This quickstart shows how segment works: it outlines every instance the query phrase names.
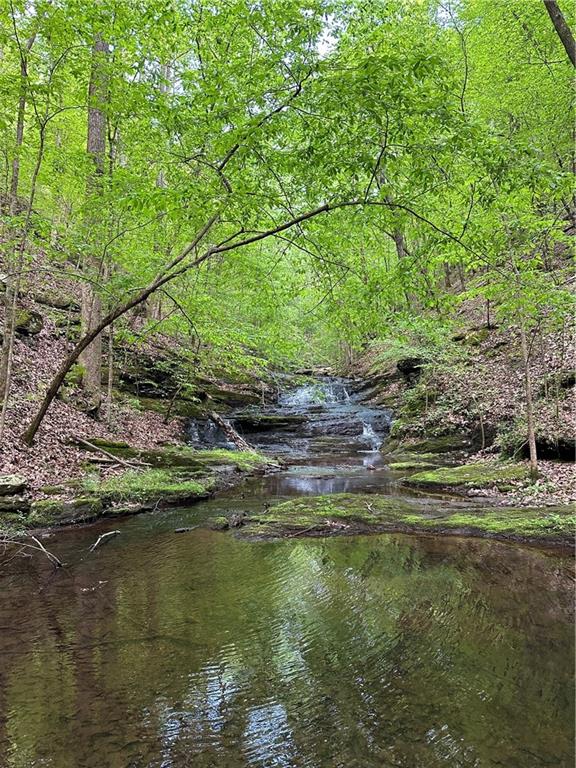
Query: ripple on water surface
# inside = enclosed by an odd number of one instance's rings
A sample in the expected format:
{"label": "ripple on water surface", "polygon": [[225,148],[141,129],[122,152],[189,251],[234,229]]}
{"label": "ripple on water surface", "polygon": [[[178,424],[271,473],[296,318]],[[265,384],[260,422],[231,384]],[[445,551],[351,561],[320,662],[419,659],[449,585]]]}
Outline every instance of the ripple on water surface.
{"label": "ripple on water surface", "polygon": [[193,768],[256,766],[262,768],[364,768],[390,766],[413,768],[572,766],[573,758],[571,590],[566,561],[537,552],[484,541],[387,536],[254,543],[202,529],[185,535],[151,531],[143,517],[124,526],[122,535],[90,557],[85,554],[94,531],[62,532],[52,547],[71,564],[67,571],[53,574],[38,562],[18,564],[19,574],[2,569],[1,634],[0,765],[10,768]]}

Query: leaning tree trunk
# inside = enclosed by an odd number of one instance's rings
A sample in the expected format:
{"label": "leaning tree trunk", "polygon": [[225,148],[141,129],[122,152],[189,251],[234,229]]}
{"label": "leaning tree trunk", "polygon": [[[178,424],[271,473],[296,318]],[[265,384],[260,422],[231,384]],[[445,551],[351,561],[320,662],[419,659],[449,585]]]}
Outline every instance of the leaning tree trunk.
{"label": "leaning tree trunk", "polygon": [[571,30],[562,13],[556,0],[544,0],[544,4],[559,37],[572,64],[576,68],[576,45],[574,37]]}
{"label": "leaning tree trunk", "polygon": [[[83,271],[88,279],[83,283],[82,292],[81,321],[83,334],[87,334],[99,326],[102,318],[102,307],[101,298],[95,286],[103,274],[102,261],[97,251],[98,238],[88,237],[89,232],[98,232],[100,225],[94,218],[94,212],[100,210],[97,201],[102,198],[106,143],[106,116],[104,111],[107,100],[108,90],[106,66],[106,58],[108,51],[108,44],[97,35],[92,50],[92,63],[89,87],[88,124],[87,135],[87,152],[94,164],[87,182],[87,199],[89,211],[84,225],[87,239],[85,255],[83,259]],[[89,402],[90,409],[97,414],[101,403],[102,354],[102,338],[100,333],[79,357],[82,368],[82,383]]]}

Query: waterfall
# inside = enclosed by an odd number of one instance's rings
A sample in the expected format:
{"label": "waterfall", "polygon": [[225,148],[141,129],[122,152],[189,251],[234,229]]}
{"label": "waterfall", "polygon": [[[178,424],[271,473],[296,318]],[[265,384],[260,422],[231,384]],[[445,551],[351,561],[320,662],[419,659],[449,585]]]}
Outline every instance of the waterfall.
{"label": "waterfall", "polygon": [[377,451],[380,447],[382,443],[382,440],[377,434],[374,430],[372,424],[363,420],[363,427],[362,438],[369,446],[372,451]]}
{"label": "waterfall", "polygon": [[342,402],[348,403],[351,399],[349,394],[344,384],[337,380],[327,380],[301,386],[294,390],[281,396],[279,400],[280,405],[289,406],[303,406],[332,404]]}

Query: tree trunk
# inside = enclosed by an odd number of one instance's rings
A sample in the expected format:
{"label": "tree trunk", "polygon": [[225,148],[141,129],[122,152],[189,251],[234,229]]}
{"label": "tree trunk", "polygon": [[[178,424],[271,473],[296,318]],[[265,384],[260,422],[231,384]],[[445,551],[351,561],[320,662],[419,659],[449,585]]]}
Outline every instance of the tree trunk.
{"label": "tree trunk", "polygon": [[538,465],[534,423],[533,402],[532,384],[529,366],[530,357],[524,321],[522,321],[520,326],[521,344],[524,369],[525,392],[526,402],[527,426],[530,466],[530,474],[533,479],[538,478]]}
{"label": "tree trunk", "polygon": [[[10,260],[6,263],[7,272],[4,305],[6,309],[2,349],[0,357],[0,399],[4,411],[9,392],[10,372],[14,335],[14,326],[20,282],[20,271],[16,266],[15,253]],[[24,125],[28,84],[27,57],[35,41],[36,32],[28,39],[25,49],[20,52],[20,90],[17,113],[14,152],[11,167],[9,198],[9,217],[15,217],[18,212],[18,198],[20,171],[20,156],[22,149],[24,134]]]}
{"label": "tree trunk", "polygon": [[572,64],[576,68],[576,44],[573,34],[562,13],[556,0],[543,0],[544,4],[557,33]]}
{"label": "tree trunk", "polygon": [[[107,102],[108,88],[106,68],[106,59],[108,51],[108,44],[97,35],[92,50],[92,62],[88,98],[87,152],[94,164],[87,182],[87,200],[90,211],[98,211],[97,201],[102,195],[102,188],[105,163],[106,141],[106,116],[104,110]],[[102,317],[102,306],[100,296],[93,283],[103,276],[102,261],[97,251],[98,238],[90,237],[83,261],[83,271],[90,279],[83,284],[81,313],[82,333],[87,334],[100,325]],[[102,354],[102,340],[99,334],[94,340],[81,354],[80,361],[82,368],[82,384],[89,401],[90,410],[97,414],[101,403]],[[99,224],[92,214],[87,217],[85,230],[87,239],[89,232],[98,232]]]}

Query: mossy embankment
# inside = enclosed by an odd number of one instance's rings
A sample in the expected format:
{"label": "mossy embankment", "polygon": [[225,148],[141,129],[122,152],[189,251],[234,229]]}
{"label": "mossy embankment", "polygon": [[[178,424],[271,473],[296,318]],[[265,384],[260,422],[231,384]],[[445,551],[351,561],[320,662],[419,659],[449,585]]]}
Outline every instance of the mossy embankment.
{"label": "mossy embankment", "polygon": [[86,475],[81,479],[42,488],[42,497],[29,502],[19,496],[19,504],[4,512],[0,511],[0,531],[10,532],[92,521],[100,517],[133,514],[165,506],[191,503],[208,497],[239,482],[247,476],[277,470],[280,464],[258,453],[223,450],[195,450],[185,446],[144,450],[133,448],[126,443],[97,440],[94,444],[125,462],[139,462],[131,469],[129,464],[124,472],[103,477],[92,468],[87,467]]}
{"label": "mossy embankment", "polygon": [[487,508],[463,502],[438,502],[370,494],[336,494],[327,496],[300,498],[279,504],[259,515],[252,515],[238,532],[242,536],[264,538],[282,538],[300,536],[323,536],[380,532],[429,533],[448,535],[473,536],[565,548],[573,547],[576,516],[572,507],[540,508]]}
{"label": "mossy embankment", "polygon": [[494,489],[500,491],[512,490],[516,484],[529,482],[529,470],[525,464],[511,462],[488,461],[463,464],[458,466],[436,467],[426,466],[422,464],[416,468],[425,469],[402,479],[402,483],[406,485],[434,489],[444,489],[464,491],[472,489]]}

